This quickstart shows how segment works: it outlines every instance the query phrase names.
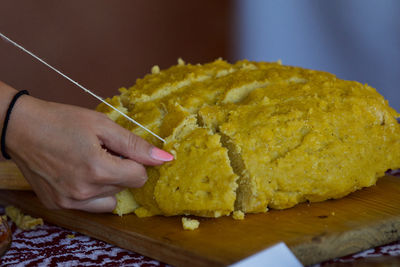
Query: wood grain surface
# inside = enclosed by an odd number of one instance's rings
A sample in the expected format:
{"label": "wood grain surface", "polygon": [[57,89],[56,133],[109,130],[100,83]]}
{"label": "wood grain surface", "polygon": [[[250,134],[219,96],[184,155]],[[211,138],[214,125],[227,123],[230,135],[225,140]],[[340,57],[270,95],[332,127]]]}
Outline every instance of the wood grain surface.
{"label": "wood grain surface", "polygon": [[28,182],[27,182],[18,168],[12,161],[2,161],[4,162],[0,162],[0,189],[19,190],[31,190],[31,188]]}
{"label": "wood grain surface", "polygon": [[[167,263],[179,266],[224,266],[240,260],[283,240],[304,265],[306,265],[353,253],[397,240],[400,236],[400,178],[387,176],[380,179],[375,186],[358,191],[342,199],[309,204],[305,203],[290,209],[280,211],[274,210],[264,214],[250,214],[241,222],[228,217],[213,219],[200,218],[200,228],[194,231],[183,231],[181,224],[181,217],[162,217],[138,218],[134,215],[118,216],[110,214],[92,214],[84,212],[68,210],[50,211],[44,208],[32,192],[24,191],[0,190],[0,203],[4,205],[15,205],[32,215],[41,217],[46,221],[80,232],[118,246],[137,252]],[[7,175],[2,170],[1,175]]]}

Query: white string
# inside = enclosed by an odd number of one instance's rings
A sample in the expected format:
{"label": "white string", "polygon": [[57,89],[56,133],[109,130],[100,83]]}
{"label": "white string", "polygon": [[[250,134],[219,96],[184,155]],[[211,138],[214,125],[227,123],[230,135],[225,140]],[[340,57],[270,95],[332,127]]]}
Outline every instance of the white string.
{"label": "white string", "polygon": [[160,140],[165,143],[166,141],[162,138],[136,121],[125,114],[104,100],[99,96],[95,94],[66,75],[49,64],[37,56],[20,45],[7,37],[0,32],[0,37],[6,41],[10,43],[24,52],[28,54],[37,60],[57,73],[71,82],[100,101],[116,111],[133,123],[140,127],[154,136]]}

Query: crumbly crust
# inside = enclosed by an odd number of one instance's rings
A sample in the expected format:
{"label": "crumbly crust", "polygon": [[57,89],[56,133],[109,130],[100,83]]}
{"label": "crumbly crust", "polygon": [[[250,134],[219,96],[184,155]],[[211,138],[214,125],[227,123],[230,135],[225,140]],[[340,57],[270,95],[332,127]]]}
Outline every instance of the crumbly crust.
{"label": "crumbly crust", "polygon": [[[143,188],[129,190],[134,200],[119,199],[118,205],[137,205],[135,212],[138,216],[167,215],[193,215],[209,217],[228,215],[237,210],[247,213],[266,212],[268,208],[281,209],[288,208],[305,201],[313,202],[342,197],[363,187],[374,185],[387,169],[396,169],[400,167],[400,127],[396,120],[399,115],[374,88],[354,81],[341,80],[332,74],[274,63],[241,61],[232,65],[220,59],[204,65],[190,65],[183,62],[166,70],[153,69],[153,73],[137,80],[135,86],[120,89],[122,94],[107,100],[168,141],[164,144],[103,105],[99,105],[98,110],[107,114],[119,124],[175,155],[175,160],[160,167],[148,167],[149,180]],[[120,208],[118,213],[124,214]]]}

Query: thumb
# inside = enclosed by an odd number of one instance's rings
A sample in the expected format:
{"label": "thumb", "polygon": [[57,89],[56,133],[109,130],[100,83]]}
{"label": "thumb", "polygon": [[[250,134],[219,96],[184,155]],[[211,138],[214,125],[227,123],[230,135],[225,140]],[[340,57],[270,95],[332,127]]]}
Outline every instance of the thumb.
{"label": "thumb", "polygon": [[122,127],[110,120],[108,123],[103,123],[104,127],[102,127],[98,136],[105,146],[112,151],[120,155],[133,160],[139,163],[146,165],[159,165],[165,162],[173,160],[173,155],[152,145],[145,140]]}

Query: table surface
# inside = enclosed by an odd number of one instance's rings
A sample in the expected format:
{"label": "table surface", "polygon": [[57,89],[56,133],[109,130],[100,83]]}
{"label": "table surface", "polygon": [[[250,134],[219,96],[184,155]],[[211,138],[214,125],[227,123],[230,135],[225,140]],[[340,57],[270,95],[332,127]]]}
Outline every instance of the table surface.
{"label": "table surface", "polygon": [[[13,234],[13,241],[11,247],[7,252],[0,260],[0,266],[34,266],[43,265],[50,266],[56,263],[64,265],[107,266],[168,266],[168,265],[141,255],[106,243],[79,233],[46,223],[32,230],[24,230],[18,229],[9,221]],[[371,257],[386,256],[400,256],[400,239],[398,241],[351,255],[321,263],[315,266],[323,266],[330,263],[353,262]]]}

